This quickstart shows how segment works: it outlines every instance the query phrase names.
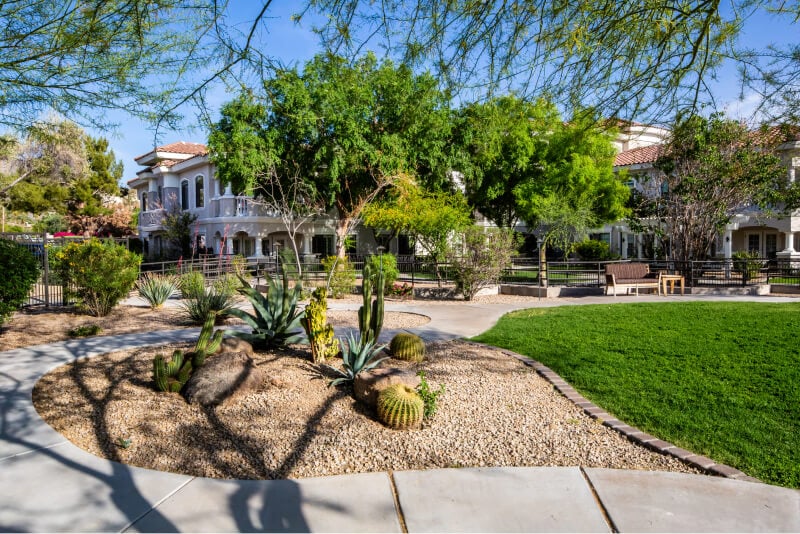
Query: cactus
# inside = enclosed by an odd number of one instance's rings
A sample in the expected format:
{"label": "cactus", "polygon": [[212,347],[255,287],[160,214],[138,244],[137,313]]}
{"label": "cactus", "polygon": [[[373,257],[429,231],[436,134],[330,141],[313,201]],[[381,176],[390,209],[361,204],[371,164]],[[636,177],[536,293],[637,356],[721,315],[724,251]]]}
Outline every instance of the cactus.
{"label": "cactus", "polygon": [[306,307],[304,316],[301,323],[308,337],[311,349],[313,362],[319,363],[335,356],[339,350],[339,342],[334,336],[334,329],[327,321],[326,310],[327,312],[326,292],[325,288],[317,288],[312,294],[312,299]]}
{"label": "cactus", "polygon": [[165,392],[179,392],[187,382],[192,372],[192,364],[190,359],[184,359],[183,351],[175,350],[169,361],[165,360],[163,355],[156,355],[153,362],[153,377],[158,390]]}
{"label": "cactus", "polygon": [[214,334],[214,326],[217,316],[216,312],[212,311],[208,313],[191,358],[193,368],[201,367],[204,363],[207,356],[216,352],[220,346],[223,335],[223,331],[219,330]]}
{"label": "cactus", "polygon": [[420,362],[425,358],[426,348],[424,342],[420,337],[412,333],[406,332],[400,332],[393,337],[389,346],[389,351],[394,358],[406,361],[416,362]]}
{"label": "cactus", "polygon": [[[359,328],[362,340],[369,342],[376,343],[380,334],[382,328],[384,316],[384,305],[385,277],[381,268],[377,273],[373,273],[373,267],[370,263],[364,267],[362,284],[363,304],[358,311],[359,323]],[[373,288],[375,289],[376,294],[376,298],[373,302],[372,297]]]}
{"label": "cactus", "polygon": [[388,426],[395,429],[405,429],[418,427],[422,422],[424,415],[424,401],[415,390],[406,384],[399,383],[389,386],[380,392],[377,403],[378,417]]}

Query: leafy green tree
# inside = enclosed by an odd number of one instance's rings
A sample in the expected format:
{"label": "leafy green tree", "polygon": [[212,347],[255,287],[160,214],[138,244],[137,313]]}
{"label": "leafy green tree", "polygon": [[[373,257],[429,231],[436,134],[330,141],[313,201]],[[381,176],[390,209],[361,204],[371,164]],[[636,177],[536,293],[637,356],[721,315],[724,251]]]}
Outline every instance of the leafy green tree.
{"label": "leafy green tree", "polygon": [[246,92],[222,108],[222,118],[212,129],[209,139],[212,159],[217,166],[221,180],[232,183],[236,191],[256,192],[273,170],[282,181],[297,176],[306,177],[327,208],[336,210],[338,221],[336,230],[338,253],[344,255],[344,241],[363,209],[403,172],[413,172],[432,188],[445,187],[449,165],[447,140],[451,130],[446,98],[431,75],[415,75],[408,67],[387,61],[379,63],[371,53],[351,63],[338,56],[318,56],[306,64],[302,74],[295,69],[279,69],[272,78],[265,80],[263,98]]}
{"label": "leafy green tree", "polygon": [[70,189],[69,210],[71,214],[76,215],[96,216],[102,214],[108,214],[110,210],[103,207],[103,196],[119,196],[120,190],[118,183],[122,177],[124,167],[121,161],[117,160],[113,151],[109,147],[108,141],[104,138],[93,138],[87,135],[84,139],[88,168],[87,177],[73,181]]}
{"label": "leafy green tree", "polygon": [[401,233],[405,233],[413,237],[415,243],[437,263],[437,277],[441,280],[438,269],[438,263],[444,261],[449,247],[448,242],[454,233],[462,230],[472,224],[471,213],[464,196],[459,193],[438,192],[434,193],[425,192],[408,177],[404,176],[397,183],[392,195],[387,199],[367,207],[362,214],[363,223],[367,226],[381,230],[388,230],[395,236]]}
{"label": "leafy green tree", "polygon": [[6,239],[0,239],[0,269],[3,274],[0,278],[0,327],[7,318],[26,301],[32,288],[39,276],[39,262],[29,250],[23,246]]}
{"label": "leafy green tree", "polygon": [[192,225],[197,219],[197,215],[187,211],[181,211],[176,205],[175,208],[166,213],[162,222],[162,226],[164,230],[164,237],[170,244],[172,249],[173,255],[191,259],[193,255]]}
{"label": "leafy green tree", "polygon": [[753,132],[740,122],[728,119],[719,113],[707,117],[692,115],[678,120],[672,130],[671,136],[655,166],[664,173],[659,179],[665,184],[668,194],[661,197],[645,200],[650,204],[644,212],[657,215],[666,227],[671,246],[672,258],[678,260],[703,259],[709,255],[711,244],[739,207],[755,205],[775,214],[785,213],[800,206],[800,185],[786,181],[786,168],[771,148],[785,138],[764,132]]}

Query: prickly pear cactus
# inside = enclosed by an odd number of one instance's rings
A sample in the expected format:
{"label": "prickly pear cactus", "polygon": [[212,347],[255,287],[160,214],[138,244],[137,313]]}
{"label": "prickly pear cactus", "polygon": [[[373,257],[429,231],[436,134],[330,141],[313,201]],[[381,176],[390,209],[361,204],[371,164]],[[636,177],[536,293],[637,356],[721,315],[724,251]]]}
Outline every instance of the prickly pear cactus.
{"label": "prickly pear cactus", "polygon": [[164,392],[179,392],[187,382],[191,374],[192,368],[191,360],[185,359],[182,351],[176,350],[169,360],[165,360],[163,355],[156,355],[153,362],[153,376],[157,389]]}
{"label": "prickly pear cactus", "polygon": [[381,391],[378,397],[377,408],[379,418],[388,426],[395,429],[406,429],[418,427],[422,422],[424,414],[424,401],[415,390],[406,384],[399,383],[390,386]]}
{"label": "prickly pear cactus", "polygon": [[426,349],[424,341],[418,336],[412,333],[406,332],[400,332],[393,337],[390,343],[389,351],[394,358],[406,361],[416,362],[420,362],[425,358]]}
{"label": "prickly pear cactus", "polygon": [[304,316],[301,323],[307,334],[311,348],[312,356],[314,363],[320,363],[335,356],[339,350],[339,341],[335,338],[333,327],[327,323],[327,311],[326,292],[325,288],[318,288],[312,294],[312,299],[306,307]]}

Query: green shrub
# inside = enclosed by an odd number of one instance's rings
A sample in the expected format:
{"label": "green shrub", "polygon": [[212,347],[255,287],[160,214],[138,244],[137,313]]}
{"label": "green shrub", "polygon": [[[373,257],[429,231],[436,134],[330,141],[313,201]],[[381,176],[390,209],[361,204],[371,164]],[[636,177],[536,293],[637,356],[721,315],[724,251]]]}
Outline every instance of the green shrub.
{"label": "green shrub", "polygon": [[326,277],[329,296],[333,298],[340,298],[345,295],[354,293],[356,286],[356,273],[354,267],[348,258],[339,258],[336,256],[329,256],[321,261]]}
{"label": "green shrub", "polygon": [[424,419],[431,419],[435,414],[438,407],[438,399],[445,391],[444,385],[440,385],[439,390],[432,390],[426,379],[425,372],[420,370],[417,374],[420,378],[420,383],[416,389],[417,392],[424,402]]}
{"label": "green shrub", "polygon": [[138,276],[141,257],[112,241],[103,241],[94,238],[80,243],[71,243],[58,252],[58,273],[67,284],[65,292],[67,298],[74,299],[79,306],[93,316],[105,316],[132,290]]}
{"label": "green shrub", "polygon": [[9,240],[0,239],[0,293],[0,325],[2,325],[8,316],[20,307],[27,299],[33,286],[37,281],[39,273],[39,262],[28,249]]}
{"label": "green shrub", "polygon": [[385,291],[389,292],[399,275],[396,257],[390,253],[386,253],[381,255],[371,255],[367,261],[367,265],[371,266],[374,272],[378,272],[382,267],[385,279]]}
{"label": "green shrub", "polygon": [[573,250],[582,261],[604,261],[617,259],[617,255],[611,253],[609,244],[603,241],[595,240],[584,240],[583,242],[577,243],[573,246]]}
{"label": "green shrub", "polygon": [[195,299],[205,294],[205,277],[200,271],[190,271],[185,273],[181,274],[179,284],[182,299]]}
{"label": "green shrub", "polygon": [[497,284],[504,270],[510,266],[513,257],[517,255],[517,248],[519,244],[519,236],[511,229],[484,229],[477,226],[473,226],[465,229],[462,234],[463,249],[451,249],[447,255],[450,261],[456,285],[456,290],[464,295],[465,300],[472,300],[482,288]]}
{"label": "green shrub", "polygon": [[177,277],[173,275],[163,275],[152,273],[145,273],[136,283],[139,295],[148,302],[151,308],[154,309],[161,307],[177,288],[179,281]]}
{"label": "green shrub", "polygon": [[238,289],[244,287],[242,282],[243,278],[239,278],[236,274],[229,273],[225,273],[212,282],[212,287],[214,291],[220,294],[224,294],[233,296],[237,294]]}
{"label": "green shrub", "polygon": [[68,336],[75,338],[78,337],[87,337],[96,335],[102,331],[101,327],[96,324],[88,324],[79,326],[78,326],[67,331]]}
{"label": "green shrub", "polygon": [[737,251],[732,254],[734,270],[745,276],[747,280],[755,278],[758,274],[761,268],[765,267],[765,261],[760,259],[760,254],[755,251]]}

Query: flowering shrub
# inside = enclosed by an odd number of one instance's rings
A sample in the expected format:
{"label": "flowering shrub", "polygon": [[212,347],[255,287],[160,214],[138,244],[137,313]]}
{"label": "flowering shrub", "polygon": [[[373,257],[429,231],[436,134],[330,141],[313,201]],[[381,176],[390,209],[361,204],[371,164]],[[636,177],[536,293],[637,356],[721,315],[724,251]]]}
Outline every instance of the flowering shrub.
{"label": "flowering shrub", "polygon": [[405,282],[403,284],[397,283],[392,284],[391,288],[389,288],[388,293],[389,295],[397,297],[407,297],[411,295],[413,291],[413,286]]}
{"label": "flowering shrub", "polygon": [[80,243],[72,243],[57,251],[58,274],[66,284],[65,297],[72,299],[92,316],[105,316],[132,290],[137,278],[142,257],[111,241],[103,241],[94,238]]}
{"label": "flowering shrub", "polygon": [[25,247],[6,239],[0,239],[0,284],[0,326],[7,317],[24,303],[39,275],[39,263],[31,252]]}

